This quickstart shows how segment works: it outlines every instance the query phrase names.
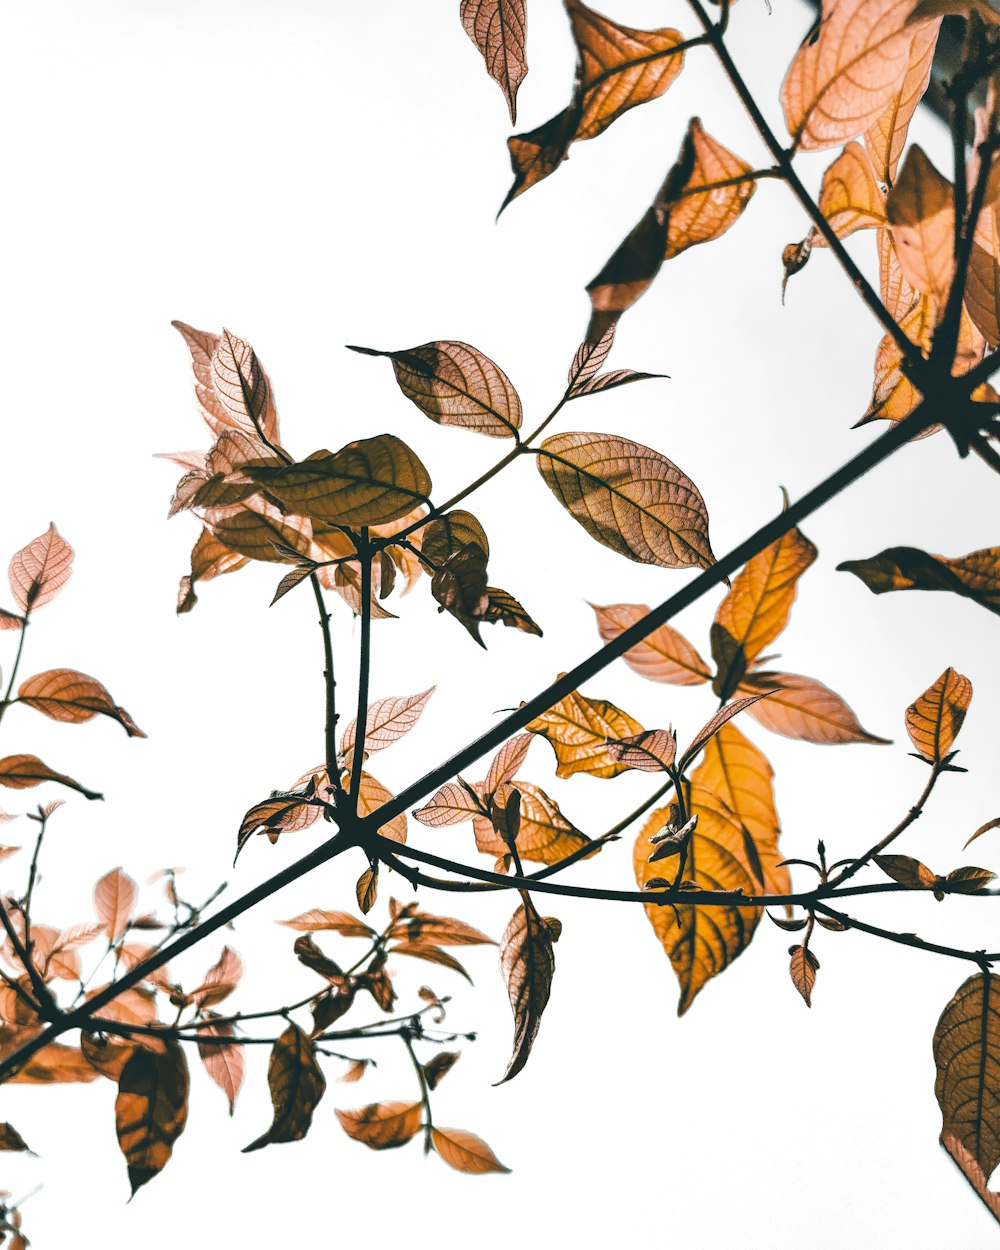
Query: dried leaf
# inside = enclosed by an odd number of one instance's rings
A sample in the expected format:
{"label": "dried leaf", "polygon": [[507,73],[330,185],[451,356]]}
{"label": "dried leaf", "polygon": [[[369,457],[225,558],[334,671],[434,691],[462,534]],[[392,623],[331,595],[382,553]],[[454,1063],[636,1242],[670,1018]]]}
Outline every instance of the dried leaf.
{"label": "dried leaf", "polygon": [[800,945],[793,945],[789,951],[791,957],[790,964],[790,973],[793,984],[806,1003],[807,1007],[811,1007],[811,995],[815,982],[819,963],[815,956],[807,947]]}
{"label": "dried leaf", "polygon": [[676,750],[676,733],[672,729],[644,731],[626,738],[608,742],[608,751],[611,757],[626,768],[649,772],[658,772],[668,770],[673,766]]}
{"label": "dried leaf", "polygon": [[404,1145],[412,1139],[420,1129],[422,1120],[422,1104],[391,1101],[371,1104],[356,1110],[336,1110],[336,1115],[345,1132],[351,1137],[375,1150],[391,1149]]}
{"label": "dried leaf", "polygon": [[460,1057],[460,1052],[453,1052],[443,1051],[434,1056],[431,1060],[422,1066],[425,1079],[430,1089],[434,1090],[451,1069]]}
{"label": "dried leaf", "polygon": [[922,758],[936,766],[951,751],[956,737],[964,721],[972,696],[972,684],[968,679],[950,667],[906,710],[906,727],[912,743]]}
{"label": "dried leaf", "polygon": [[881,115],[874,120],[865,131],[865,143],[879,181],[888,186],[892,185],[905,142],[910,121],[929,84],[933,59],[940,27],[940,19],[923,22],[909,28],[913,31],[907,57],[908,67],[896,94],[890,99]]}
{"label": "dried leaf", "polygon": [[507,1069],[498,1084],[503,1083],[517,1075],[524,1067],[539,1029],[541,1018],[549,999],[555,968],[553,944],[557,937],[550,928],[548,919],[539,916],[528,894],[522,891],[522,902],[509,923],[500,942],[500,965],[507,987],[515,1022],[515,1033],[512,1054]]}
{"label": "dried leaf", "polygon": [[304,461],[281,468],[249,470],[249,475],[263,485],[291,511],[333,525],[356,527],[382,525],[406,515],[418,504],[425,504],[431,489],[430,477],[418,457],[402,440],[391,434],[383,434],[350,443],[337,452],[318,451]]}
{"label": "dried leaf", "polygon": [[530,616],[519,601],[507,591],[496,587],[486,586],[486,592],[488,601],[483,620],[489,623],[502,623],[505,627],[513,628],[538,637],[542,637],[542,630]]}
{"label": "dried leaf", "polygon": [[[235,1038],[232,1023],[217,1023],[210,1021],[199,1024],[197,1031],[199,1055],[209,1076],[225,1095],[228,1101],[231,1116],[244,1079],[244,1049],[242,1044],[229,1043],[228,1039]],[[216,1044],[202,1039],[208,1038],[227,1039],[225,1044]]]}
{"label": "dried leaf", "polygon": [[175,1142],[182,1132],[187,1121],[189,1080],[187,1063],[181,1046],[168,1040],[160,1051],[136,1048],[122,1069],[116,1103],[116,1125],[119,1144],[128,1166],[128,1176],[133,1194],[162,1170],[169,1160]]}
{"label": "dried leaf", "polygon": [[609,778],[626,771],[629,766],[619,762],[608,746],[609,739],[616,740],[642,733],[642,725],[609,701],[592,699],[574,691],[527,724],[527,731],[546,737],[553,749],[558,763],[557,777],[568,777],[578,773],[584,773],[600,778]]}
{"label": "dried leaf", "polygon": [[56,530],[54,524],[50,524],[49,529],[16,553],[11,560],[8,572],[12,594],[18,605],[25,612],[35,610],[51,601],[69,578],[74,552]]}
{"label": "dried leaf", "polygon": [[[384,356],[391,360],[400,390],[429,418],[439,424],[461,427],[492,437],[513,437],[521,426],[522,412],[520,398],[506,374],[478,349],[459,341],[438,341],[403,350],[386,352],[357,346],[350,349],[367,355]],[[429,494],[429,482],[423,496]]]}
{"label": "dried leaf", "polygon": [[142,738],[147,737],[135,724],[128,712],[114,703],[107,690],[95,679],[70,669],[55,669],[38,674],[23,683],[18,692],[19,700],[57,721],[73,723],[81,723],[89,720],[99,713],[118,721],[129,735]]}
{"label": "dried leaf", "polygon": [[[708,681],[710,674],[707,664],[689,642],[667,623],[656,628],[640,642],[624,653],[623,658],[627,665],[640,675],[652,681],[678,685],[696,685]],[[596,615],[598,628],[603,642],[610,642],[649,613],[650,609],[642,604],[616,604],[605,606],[591,605]]]}
{"label": "dried leaf", "polygon": [[509,1173],[510,1169],[501,1164],[487,1144],[472,1133],[456,1129],[443,1129],[435,1127],[430,1134],[434,1148],[445,1163],[457,1171],[469,1174],[481,1174],[493,1172]]}
{"label": "dried leaf", "polygon": [[567,433],[546,438],[539,449],[538,466],[545,482],[574,519],[597,541],[636,562],[671,568],[695,566],[706,568],[716,562],[708,538],[708,513],[698,488],[668,459],[652,449],[619,436],[584,433]]}
{"label": "dried leaf", "polygon": [[[426,704],[437,687],[433,686],[424,692],[410,696],[395,696],[379,700],[369,706],[366,717],[364,749],[366,754],[385,749],[410,731],[419,719]],[[356,739],[357,722],[355,717],[348,725],[341,736],[340,751],[345,755],[352,754]]]}
{"label": "dried leaf", "polygon": [[278,1038],[272,1049],[268,1066],[268,1081],[274,1113],[273,1122],[267,1131],[244,1149],[244,1153],[259,1149],[269,1144],[302,1140],[308,1131],[314,1111],[326,1089],[326,1082],[316,1057],[314,1044],[296,1025],[291,1024]]}
{"label": "dried leaf", "polygon": [[815,679],[787,673],[768,671],[756,671],[744,680],[738,689],[744,692],[765,691],[770,697],[748,709],[750,715],[767,729],[787,737],[823,745],[852,743],[887,744],[890,740],[871,734],[861,726],[852,710],[840,696]]}
{"label": "dried leaf", "polygon": [[938,879],[936,874],[924,864],[918,860],[909,856],[896,854],[873,855],[873,862],[894,881],[914,890],[933,889]]}
{"label": "dried leaf", "polygon": [[427,826],[437,828],[460,823],[482,814],[482,809],[473,796],[461,785],[450,782],[440,788],[425,806],[413,812],[414,818]]}
{"label": "dried leaf", "polygon": [[136,882],[119,867],[110,871],[99,879],[94,888],[94,901],[97,917],[110,942],[114,943],[124,935],[135,912],[138,890]]}
{"label": "dried leaf", "polygon": [[79,792],[86,798],[92,800],[103,799],[103,795],[89,790],[67,776],[54,771],[33,755],[22,754],[0,758],[0,785],[15,789],[31,788],[47,781],[54,781]]}
{"label": "dried leaf", "polygon": [[913,0],[823,0],[819,31],[801,46],[787,73],[780,93],[786,125],[795,147],[814,151],[851,139],[877,121],[902,89],[910,67],[911,45],[916,31],[905,23],[913,7]]}
{"label": "dried leaf", "polygon": [[526,32],[526,0],[461,0],[460,15],[463,26],[483,56],[489,76],[499,84],[507,102],[512,123],[516,123],[516,94],[528,71],[525,46]]}
{"label": "dried leaf", "polygon": [[963,849],[967,848],[972,842],[985,833],[996,828],[1000,828],[1000,817],[998,817],[986,822],[977,829],[963,845]]}
{"label": "dried leaf", "polygon": [[898,590],[945,590],[969,598],[992,612],[1000,614],[1000,547],[977,550],[965,556],[952,558],[930,555],[916,548],[898,547],[886,549],[869,559],[843,562],[837,566],[838,571],[853,572],[875,595]]}
{"label": "dried leaf", "polygon": [[886,212],[901,269],[908,282],[920,293],[942,299],[948,294],[954,268],[954,192],[951,183],[938,172],[918,145],[913,145],[909,150],[898,179],[886,202]]}

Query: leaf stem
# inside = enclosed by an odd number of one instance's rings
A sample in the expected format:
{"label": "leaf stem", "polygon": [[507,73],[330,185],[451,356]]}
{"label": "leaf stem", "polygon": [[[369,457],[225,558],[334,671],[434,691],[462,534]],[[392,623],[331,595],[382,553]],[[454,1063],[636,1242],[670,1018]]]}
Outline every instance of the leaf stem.
{"label": "leaf stem", "polygon": [[361,627],[356,728],[350,785],[350,793],[352,800],[352,814],[356,817],[360,796],[361,777],[364,755],[369,694],[371,647],[372,550],[369,538],[369,529],[363,526],[357,548],[361,561]]}
{"label": "leaf stem", "polygon": [[341,781],[337,763],[336,732],[338,717],[336,709],[336,684],[330,619],[318,577],[314,572],[309,578],[319,612],[319,622],[323,636],[325,699],[325,762],[329,783],[336,797],[341,791]]}
{"label": "leaf stem", "polygon": [[429,1154],[432,1148],[432,1135],[433,1125],[428,1083],[423,1069],[416,1056],[409,1033],[405,1031],[402,1034],[402,1039],[412,1062],[418,1078],[425,1118],[424,1129],[424,1153]]}
{"label": "leaf stem", "polygon": [[2,721],[6,708],[16,701],[11,698],[24,647],[25,637],[30,620],[31,610],[30,605],[25,611],[17,648],[9,680],[3,698],[0,702],[0,721]]}

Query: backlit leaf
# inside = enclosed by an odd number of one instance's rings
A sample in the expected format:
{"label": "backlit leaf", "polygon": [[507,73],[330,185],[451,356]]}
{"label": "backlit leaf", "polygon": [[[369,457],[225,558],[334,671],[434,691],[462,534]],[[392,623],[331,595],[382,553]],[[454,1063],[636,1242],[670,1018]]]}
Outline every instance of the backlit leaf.
{"label": "backlit leaf", "polygon": [[58,721],[77,723],[88,721],[100,712],[121,723],[128,735],[142,738],[146,736],[135,724],[128,712],[114,703],[107,690],[96,680],[84,674],[68,669],[55,669],[36,675],[23,683],[18,692],[19,700]]}
{"label": "backlit leaf", "polygon": [[500,942],[500,965],[507,987],[515,1022],[515,1032],[512,1055],[506,1071],[498,1084],[513,1078],[521,1071],[527,1061],[539,1028],[542,1015],[549,999],[555,968],[553,943],[556,938],[549,926],[548,919],[540,916],[527,893],[522,892],[522,902],[509,923]]}
{"label": "backlit leaf", "polygon": [[964,721],[972,696],[972,684],[967,678],[950,667],[906,710],[906,725],[911,741],[919,754],[930,763],[936,765],[951,751],[956,737]]}
{"label": "backlit leaf", "polygon": [[[545,864],[556,863],[588,844],[589,839],[570,822],[551,798],[534,784],[518,779],[511,783],[503,783],[498,789],[495,802],[502,805],[506,798],[505,787],[510,785],[520,793],[520,826],[516,841],[517,850],[522,859]],[[497,856],[507,853],[509,848],[503,838],[498,835],[491,820],[479,815],[473,819],[477,847],[480,852]]]}
{"label": "backlit leaf", "polygon": [[616,741],[608,741],[608,751],[611,757],[628,769],[650,772],[665,771],[673,765],[676,752],[676,735],[674,731],[661,729],[642,732]]}
{"label": "backlit leaf", "polygon": [[488,538],[477,518],[467,511],[456,509],[430,522],[421,532],[421,552],[432,565],[442,565],[464,546],[471,543],[477,545],[488,559],[490,550]]}
{"label": "backlit leaf", "polygon": [[485,620],[489,605],[486,563],[486,555],[477,543],[467,543],[456,552],[433,574],[431,585],[432,595],[439,604],[441,611],[447,611],[459,621],[480,646],[484,646],[479,633],[480,623]]}
{"label": "backlit leaf", "polygon": [[54,771],[33,755],[19,754],[0,759],[0,785],[14,789],[23,789],[30,788],[48,781],[54,781],[77,791],[86,798],[93,800],[102,799],[103,795],[87,789],[69,777]]}
{"label": "backlit leaf", "polygon": [[16,553],[9,564],[9,579],[12,593],[19,607],[24,611],[34,610],[50,602],[70,577],[73,551],[51,523],[48,530]]}
{"label": "backlit leaf", "polygon": [[620,436],[589,433],[566,433],[547,438],[539,448],[538,468],[546,484],[574,519],[597,541],[636,562],[671,568],[694,566],[706,568],[716,562],[708,538],[708,514],[703,498],[694,483],[661,453]]}
{"label": "backlit leaf", "polygon": [[460,1052],[453,1052],[443,1051],[434,1056],[430,1061],[422,1065],[425,1079],[430,1089],[434,1090],[444,1077],[454,1065],[460,1057]]}
{"label": "backlit leaf", "polygon": [[[96,1080],[99,1074],[87,1061],[78,1048],[57,1043],[51,1043],[26,1061],[12,1076],[5,1078],[5,1084],[47,1084],[84,1083]],[[36,1026],[26,1029],[0,1030],[0,1061],[6,1058],[37,1032]]]}
{"label": "backlit leaf", "polygon": [[580,772],[601,778],[610,778],[626,770],[627,766],[618,763],[608,748],[608,739],[615,740],[642,732],[642,726],[626,713],[607,700],[595,700],[574,691],[530,722],[525,728],[546,738],[554,750],[558,764],[557,777],[568,777]]}
{"label": "backlit leaf", "polygon": [[[369,706],[366,717],[364,750],[366,754],[384,749],[397,741],[414,727],[436,687],[432,687],[424,692],[410,696],[395,696],[379,700]],[[340,749],[343,754],[352,753],[356,738],[357,722],[355,717],[348,725],[341,736]]]}
{"label": "backlit leaf", "polygon": [[809,949],[801,945],[795,945],[790,948],[790,973],[793,984],[806,1003],[807,1007],[811,1007],[811,994],[815,983],[819,962]]}
{"label": "backlit leaf", "polygon": [[[658,627],[637,644],[624,653],[623,660],[638,674],[652,681],[678,685],[695,685],[708,681],[710,674],[708,666],[695,649],[682,635],[667,623]],[[640,604],[616,604],[605,606],[591,605],[596,615],[598,628],[603,642],[610,642],[650,612],[650,608]]]}
{"label": "backlit leaf", "polygon": [[683,773],[691,761],[712,737],[736,715],[754,705],[757,701],[766,697],[769,692],[765,691],[736,699],[720,708],[694,736],[690,744],[685,751],[678,765],[678,770]]}
{"label": "backlit leaf", "polygon": [[486,611],[483,618],[487,623],[502,623],[505,627],[514,628],[534,636],[542,637],[542,630],[530,616],[520,602],[509,592],[498,587],[486,586],[486,592],[488,601]]}
{"label": "backlit leaf", "polygon": [[922,862],[912,857],[898,854],[873,855],[873,862],[894,881],[914,890],[933,889],[937,881],[937,875]]}
{"label": "backlit leaf", "polygon": [[[228,1039],[234,1039],[233,1025],[229,1023],[217,1023],[210,1021],[199,1025],[197,1032],[199,1055],[210,1078],[223,1092],[228,1100],[231,1116],[244,1079],[244,1047],[237,1043],[228,1044]],[[226,1040],[226,1044],[216,1044],[203,1038],[217,1038]]]}
{"label": "backlit leaf", "polygon": [[371,1104],[356,1110],[343,1110],[337,1109],[335,1113],[344,1131],[351,1137],[375,1150],[391,1149],[404,1145],[414,1137],[421,1127],[423,1109],[421,1102],[407,1103],[398,1101]]}
{"label": "backlit leaf", "polygon": [[528,71],[525,46],[526,30],[526,0],[461,0],[460,15],[463,26],[483,56],[489,76],[499,84],[507,102],[512,123],[516,122],[516,97],[518,89]]}
{"label": "backlit leaf", "polygon": [[482,812],[473,796],[460,784],[448,782],[421,808],[413,812],[415,819],[428,826],[436,828],[463,822]]}
{"label": "backlit leaf", "polygon": [[[824,174],[818,204],[821,211],[839,238],[844,238],[860,229],[885,227],[885,193],[878,184],[868,153],[857,142],[850,142]],[[826,239],[815,226],[800,244],[788,246],[784,251],[786,279],[803,267],[814,246],[826,246]]]}
{"label": "backlit leaf", "polygon": [[967,848],[972,842],[987,832],[996,828],[1000,828],[1000,817],[998,817],[986,822],[977,829],[963,845],[963,849]]}
{"label": "backlit leaf", "polygon": [[360,908],[364,914],[368,913],[374,905],[377,898],[378,876],[378,865],[376,861],[363,871],[356,884],[356,897]]}
{"label": "backlit leaf", "polygon": [[310,910],[288,921],[278,922],[285,926],[301,932],[335,931],[343,936],[371,938],[375,936],[375,931],[364,922],[347,913],[336,911]]}
{"label": "backlit leaf", "polygon": [[197,581],[205,581],[239,569],[248,563],[248,557],[226,546],[205,527],[191,552],[191,573],[182,577],[179,588],[177,610],[178,614],[189,612],[198,601],[193,587]]}
{"label": "backlit leaf", "polygon": [[446,1164],[458,1171],[468,1174],[481,1174],[493,1172],[507,1173],[511,1170],[500,1162],[488,1145],[474,1134],[458,1129],[443,1129],[435,1127],[431,1133],[432,1142],[435,1150]]}
{"label": "backlit leaf", "polygon": [[119,1144],[128,1166],[128,1175],[133,1194],[162,1170],[169,1160],[175,1142],[182,1132],[187,1120],[189,1080],[187,1063],[181,1046],[168,1040],[159,1052],[137,1047],[122,1069],[116,1103],[116,1125]]}
{"label": "backlit leaf", "polygon": [[[386,352],[356,347],[352,349],[369,355],[384,356],[391,360],[398,384],[405,395],[429,418],[439,424],[461,427],[492,437],[509,438],[520,428],[522,418],[521,402],[507,375],[484,354],[468,344],[456,341],[436,341],[405,350]],[[429,484],[422,494],[426,496],[430,489]]]}
{"label": "backlit leaf", "polygon": [[[394,797],[376,778],[363,771],[360,776],[360,787],[358,795],[358,816],[365,817],[371,815]],[[386,824],[378,826],[377,831],[380,835],[393,841],[401,843],[406,842],[407,822],[404,811],[391,818]]]}
{"label": "backlit leaf", "polygon": [[8,1122],[2,1122],[0,1126],[0,1151],[23,1152],[33,1153],[15,1128]]}
{"label": "backlit leaf", "polygon": [[901,268],[908,282],[920,293],[942,299],[947,295],[954,268],[954,193],[951,183],[938,172],[918,145],[913,145],[909,150],[898,179],[886,201],[886,211]]}
{"label": "backlit leaf", "polygon": [[997,874],[983,868],[975,866],[963,866],[949,872],[945,879],[952,891],[964,894],[973,894],[981,892],[997,879]]}
{"label": "backlit leaf", "polygon": [[125,932],[135,912],[138,890],[135,881],[120,869],[116,868],[110,871],[99,879],[94,888],[94,901],[96,913],[109,942],[116,942]]}
{"label": "backlit leaf", "polygon": [[491,762],[484,785],[485,792],[489,795],[493,794],[502,782],[511,781],[525,761],[529,749],[536,736],[526,732],[522,732],[509,739],[498,751]]}
{"label": "backlit leaf", "polygon": [[899,87],[882,112],[865,130],[865,142],[879,182],[891,187],[905,142],[910,121],[929,84],[933,59],[940,27],[940,19],[920,23],[914,27],[907,57],[908,67]]}
{"label": "backlit leaf", "polygon": [[861,726],[852,710],[840,696],[815,679],[795,674],[769,671],[756,671],[744,680],[739,689],[743,691],[768,691],[768,698],[748,708],[749,714],[767,729],[787,737],[823,745],[853,743],[886,744],[889,740],[869,733]]}
{"label": "backlit leaf", "polygon": [[250,808],[244,816],[237,837],[237,857],[253,833],[266,833],[273,844],[282,832],[297,832],[310,826],[321,814],[322,808],[314,802],[315,786],[308,784],[303,789],[286,792],[275,792],[268,798]]}
{"label": "backlit leaf", "polygon": [[817,34],[802,44],[787,73],[780,93],[787,128],[796,146],[805,150],[822,149],[855,137],[877,121],[901,91],[911,64],[911,47],[916,30],[905,22],[913,7],[913,0],[823,0],[821,22]]}
{"label": "backlit leaf", "polygon": [[418,457],[402,440],[391,434],[383,434],[350,443],[336,453],[318,451],[304,461],[282,468],[250,470],[250,475],[292,511],[329,524],[358,527],[386,524],[407,514],[419,503],[425,503],[431,489],[430,477]]}
{"label": "backlit leaf", "polygon": [[274,406],[270,383],[251,345],[225,328],[216,341],[210,364],[212,387],[227,424],[252,436],[262,434],[271,444],[278,441],[277,415]]}
{"label": "backlit leaf", "polygon": [[314,1111],[326,1089],[326,1082],[316,1057],[314,1044],[296,1025],[291,1024],[278,1038],[272,1049],[268,1066],[268,1082],[274,1113],[272,1125],[265,1133],[244,1149],[244,1153],[259,1149],[269,1144],[302,1140],[308,1131]]}
{"label": "backlit leaf", "polygon": [[898,590],[945,590],[969,598],[992,612],[1000,614],[1000,546],[972,552],[965,556],[950,558],[932,555],[912,547],[888,548],[868,559],[842,562],[836,569],[854,573],[875,595]]}

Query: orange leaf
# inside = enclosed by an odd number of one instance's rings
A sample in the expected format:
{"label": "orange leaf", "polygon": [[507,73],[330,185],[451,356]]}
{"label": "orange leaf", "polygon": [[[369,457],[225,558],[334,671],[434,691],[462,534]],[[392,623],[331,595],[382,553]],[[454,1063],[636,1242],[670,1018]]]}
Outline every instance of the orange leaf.
{"label": "orange leaf", "polygon": [[293,919],[278,923],[296,930],[305,932],[334,931],[344,936],[369,938],[375,936],[375,931],[362,921],[344,912],[332,911],[310,910]]}
{"label": "orange leaf", "polygon": [[70,669],[55,669],[36,675],[23,683],[18,692],[19,700],[57,721],[80,723],[90,720],[99,713],[106,715],[120,723],[129,735],[142,738],[146,736],[136,725],[126,710],[115,705],[107,690],[95,679]]}
{"label": "orange leaf", "polygon": [[[710,675],[707,664],[688,641],[668,624],[658,627],[623,655],[626,664],[641,676],[653,681],[678,685],[696,685],[707,681]],[[639,604],[616,604],[605,606],[591,605],[596,615],[598,628],[603,642],[610,642],[650,612],[650,608]]]}
{"label": "orange leaf", "polygon": [[103,795],[89,790],[67,776],[54,771],[33,755],[21,754],[0,758],[0,785],[15,789],[31,788],[47,781],[54,781],[77,791],[90,800],[103,799]]}
{"label": "orange leaf", "polygon": [[815,679],[789,673],[756,671],[738,688],[742,691],[769,691],[768,699],[749,707],[749,714],[767,729],[787,737],[823,745],[854,743],[887,744],[890,740],[871,734],[861,726],[852,710],[840,696]]}
{"label": "orange leaf", "polygon": [[538,1032],[542,1015],[549,999],[555,968],[553,944],[561,931],[537,913],[528,894],[522,891],[522,903],[507,926],[500,943],[500,965],[507,987],[515,1022],[515,1034],[512,1054],[507,1069],[498,1084],[513,1078],[525,1065]]}
{"label": "orange leaf", "polygon": [[268,1082],[274,1113],[273,1122],[267,1131],[244,1149],[244,1153],[254,1151],[269,1144],[302,1140],[308,1131],[314,1111],[326,1089],[326,1081],[316,1059],[314,1043],[293,1023],[279,1036],[272,1049],[268,1066]]}
{"label": "orange leaf", "polygon": [[248,557],[228,547],[212,534],[209,529],[204,528],[192,551],[191,558],[191,573],[181,578],[178,596],[177,614],[189,612],[198,600],[194,590],[194,584],[199,581],[205,581],[239,569],[248,563]]}
{"label": "orange leaf", "polygon": [[706,568],[715,563],[708,536],[708,513],[703,498],[694,483],[661,453],[621,436],[590,433],[566,433],[550,437],[541,444],[537,462],[540,473],[559,502],[593,539],[634,561],[669,568],[696,566]]}
{"label": "orange leaf", "polygon": [[683,773],[696,755],[732,718],[768,695],[767,691],[736,699],[720,708],[694,736],[678,764],[678,771]]}
{"label": "orange leaf", "polygon": [[442,827],[462,822],[482,814],[481,808],[474,797],[461,785],[449,781],[421,808],[413,812],[415,819],[430,827]]}
{"label": "orange leaf", "polygon": [[914,28],[906,25],[914,0],[822,0],[822,19],[817,33],[802,44],[787,73],[780,93],[786,125],[796,147],[814,151],[851,139],[876,122],[903,88],[910,68]]}
{"label": "orange leaf", "polygon": [[910,121],[929,84],[932,64],[940,27],[940,19],[934,19],[910,26],[912,33],[907,59],[908,66],[898,90],[889,101],[881,115],[874,120],[865,131],[865,143],[879,181],[891,187],[905,142]]}
{"label": "orange leaf", "polygon": [[398,1100],[371,1104],[356,1110],[336,1110],[335,1114],[344,1130],[349,1136],[375,1150],[396,1148],[409,1142],[421,1128],[422,1106],[421,1102],[405,1103]]}
{"label": "orange leaf", "polygon": [[608,739],[615,740],[642,732],[642,726],[626,713],[607,700],[595,700],[574,691],[529,723],[525,728],[546,738],[554,750],[558,764],[557,777],[568,777],[578,773],[584,773],[600,778],[610,778],[627,770],[627,766],[618,762],[608,747]]}
{"label": "orange leaf", "polygon": [[972,684],[967,678],[949,666],[929,689],[907,708],[905,720],[910,739],[920,756],[935,766],[951,751],[956,737],[964,721],[972,696]]}
{"label": "orange leaf", "polygon": [[119,1080],[119,1090],[116,1102],[116,1125],[119,1144],[128,1166],[128,1175],[133,1194],[162,1170],[170,1158],[174,1144],[187,1123],[189,1079],[186,1059],[180,1046],[169,1040],[160,1052],[137,1047],[124,1065]]}
{"label": "orange leaf", "polygon": [[499,84],[507,102],[512,123],[516,123],[516,94],[528,71],[525,48],[526,30],[526,0],[462,0],[460,14],[463,26],[483,56],[489,76]]}
{"label": "orange leaf", "polygon": [[48,530],[14,555],[9,565],[9,579],[12,592],[17,604],[26,612],[39,608],[52,600],[70,576],[74,552],[56,530],[54,524],[50,524]]}
{"label": "orange leaf", "polygon": [[136,882],[119,868],[115,868],[104,875],[95,885],[94,900],[97,917],[110,942],[115,942],[124,934],[135,911],[138,892]]}
{"label": "orange leaf", "polygon": [[468,1174],[481,1174],[493,1172],[509,1173],[510,1169],[500,1163],[488,1145],[474,1134],[462,1130],[433,1128],[431,1134],[434,1148],[445,1163],[456,1170]]}
{"label": "orange leaf", "polygon": [[[360,787],[358,797],[358,815],[364,817],[375,813],[386,803],[394,797],[382,784],[369,774],[363,771],[360,777]],[[400,844],[406,842],[407,822],[405,813],[401,812],[384,825],[380,825],[377,830],[380,835]]]}
{"label": "orange leaf", "polygon": [[628,769],[650,772],[658,772],[669,770],[674,763],[677,741],[675,732],[671,729],[645,731],[632,736],[608,743],[608,750],[611,757]]}
{"label": "orange leaf", "polygon": [[[515,788],[520,794],[520,827],[516,839],[516,847],[521,858],[545,864],[556,863],[588,844],[589,839],[567,819],[553,800],[538,787],[526,781],[517,780],[511,783],[503,783],[497,792],[496,803],[502,807],[507,795],[507,787]],[[504,839],[497,833],[491,820],[479,815],[474,820],[474,829],[478,851],[493,855],[502,855],[509,852],[509,847]]]}
{"label": "orange leaf", "polygon": [[918,145],[913,145],[909,150],[898,180],[886,200],[886,212],[901,269],[908,282],[920,293],[942,299],[948,294],[954,268],[954,192],[951,183],[938,172]]}

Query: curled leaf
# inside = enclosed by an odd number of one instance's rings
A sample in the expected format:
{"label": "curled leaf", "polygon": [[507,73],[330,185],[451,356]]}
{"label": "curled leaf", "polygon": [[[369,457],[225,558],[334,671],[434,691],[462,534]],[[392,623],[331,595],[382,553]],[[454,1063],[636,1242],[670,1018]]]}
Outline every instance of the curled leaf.
{"label": "curled leaf", "polygon": [[554,934],[547,918],[540,917],[527,893],[522,893],[522,902],[509,923],[500,943],[500,964],[507,986],[515,1023],[515,1034],[512,1054],[506,1071],[498,1084],[511,1079],[519,1073],[526,1063],[539,1028],[542,1015],[549,999],[555,967],[553,944],[559,934]]}
{"label": "curled leaf", "polygon": [[33,755],[21,754],[0,758],[0,785],[15,789],[31,788],[47,781],[53,781],[80,792],[85,798],[92,800],[102,799],[103,795],[85,788],[68,776],[55,772]]}
{"label": "curled leaf", "polygon": [[125,709],[116,705],[103,685],[87,675],[68,669],[55,669],[38,674],[23,683],[18,692],[19,701],[58,721],[80,723],[90,720],[99,713],[118,721],[129,735],[142,738],[146,736],[137,726]]}
{"label": "curled leaf", "polygon": [[273,1143],[301,1140],[308,1133],[314,1111],[326,1089],[326,1082],[316,1057],[314,1043],[293,1023],[279,1036],[272,1049],[268,1066],[268,1081],[274,1112],[272,1125],[263,1135],[243,1149],[245,1154]]}
{"label": "curled leaf", "polygon": [[949,558],[931,555],[916,548],[898,547],[886,549],[869,559],[842,562],[836,570],[854,573],[875,595],[900,590],[944,590],[969,598],[994,613],[1000,614],[1000,547],[978,550],[961,557]]}

